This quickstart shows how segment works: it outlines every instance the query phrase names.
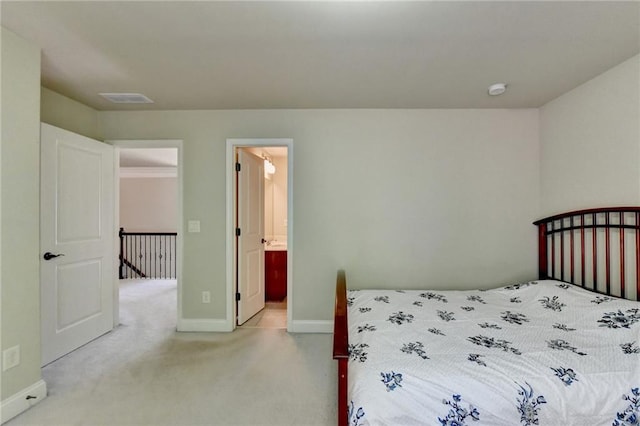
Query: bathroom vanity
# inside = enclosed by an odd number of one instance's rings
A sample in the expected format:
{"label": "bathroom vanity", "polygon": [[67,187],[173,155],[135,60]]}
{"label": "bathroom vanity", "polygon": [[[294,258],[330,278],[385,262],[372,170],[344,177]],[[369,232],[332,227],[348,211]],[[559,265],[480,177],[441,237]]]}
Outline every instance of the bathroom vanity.
{"label": "bathroom vanity", "polygon": [[287,295],[287,252],[286,247],[275,247],[267,247],[265,251],[265,283],[266,301],[278,302],[284,300]]}

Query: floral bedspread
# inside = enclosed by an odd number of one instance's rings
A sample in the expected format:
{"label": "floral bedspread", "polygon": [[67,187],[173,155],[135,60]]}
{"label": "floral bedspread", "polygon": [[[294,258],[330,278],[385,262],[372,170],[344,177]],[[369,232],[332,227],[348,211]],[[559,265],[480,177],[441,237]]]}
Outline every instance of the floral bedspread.
{"label": "floral bedspread", "polygon": [[489,425],[493,426],[538,425],[640,425],[640,303],[600,295],[557,281],[536,281],[483,291],[423,291],[359,290],[348,292],[350,353],[349,368],[349,425]]}

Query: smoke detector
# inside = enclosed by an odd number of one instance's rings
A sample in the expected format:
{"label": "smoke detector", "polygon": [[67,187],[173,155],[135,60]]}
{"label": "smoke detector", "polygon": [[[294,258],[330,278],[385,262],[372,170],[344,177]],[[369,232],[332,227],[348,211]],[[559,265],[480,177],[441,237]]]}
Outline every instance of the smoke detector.
{"label": "smoke detector", "polygon": [[495,83],[497,84],[492,84],[488,89],[488,94],[492,96],[497,96],[503,94],[506,90],[506,84],[502,83]]}
{"label": "smoke detector", "polygon": [[100,93],[98,94],[113,103],[124,104],[146,104],[153,103],[153,101],[144,95],[137,93]]}

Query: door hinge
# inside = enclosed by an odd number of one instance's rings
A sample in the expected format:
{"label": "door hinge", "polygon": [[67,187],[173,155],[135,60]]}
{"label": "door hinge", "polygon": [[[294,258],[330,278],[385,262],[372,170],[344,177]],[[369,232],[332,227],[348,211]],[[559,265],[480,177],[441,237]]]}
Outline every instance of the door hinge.
{"label": "door hinge", "polygon": [[240,228],[236,228],[236,235],[237,237],[241,236],[241,230]]}
{"label": "door hinge", "polygon": [[236,172],[240,172],[241,170],[241,165],[238,161],[235,165],[235,168]]}
{"label": "door hinge", "polygon": [[241,299],[241,295],[240,293],[236,293],[236,301],[240,301]]}

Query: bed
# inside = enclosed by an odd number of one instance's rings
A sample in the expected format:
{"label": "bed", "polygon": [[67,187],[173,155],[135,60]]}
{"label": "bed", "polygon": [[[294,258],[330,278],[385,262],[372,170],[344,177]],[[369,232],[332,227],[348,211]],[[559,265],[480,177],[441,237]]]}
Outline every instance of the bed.
{"label": "bed", "polygon": [[640,207],[617,207],[574,211],[534,222],[538,229],[539,279],[485,290],[454,291],[418,290],[347,290],[345,272],[340,270],[337,277],[333,356],[338,362],[338,425],[345,425],[581,425],[640,425],[640,211]]}

